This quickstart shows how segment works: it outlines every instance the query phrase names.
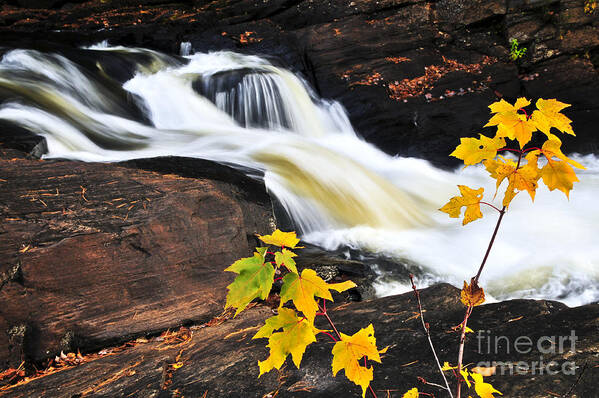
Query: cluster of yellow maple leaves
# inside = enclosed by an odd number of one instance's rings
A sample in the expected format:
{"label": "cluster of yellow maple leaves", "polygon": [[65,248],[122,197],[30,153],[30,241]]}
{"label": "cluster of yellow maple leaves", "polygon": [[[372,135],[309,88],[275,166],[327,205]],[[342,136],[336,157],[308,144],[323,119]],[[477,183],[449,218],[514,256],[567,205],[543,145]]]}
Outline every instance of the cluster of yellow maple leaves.
{"label": "cluster of yellow maple leaves", "polygon": [[[550,131],[554,129],[575,136],[570,120],[560,112],[569,105],[553,99],[539,99],[536,103],[536,109],[529,115],[525,108],[532,104],[527,98],[518,98],[513,105],[503,100],[493,103],[489,107],[493,115],[485,127],[497,126],[497,130],[493,138],[480,134],[480,138],[461,138],[460,143],[450,155],[464,161],[465,167],[482,163],[492,178],[496,179],[496,189],[493,200],[504,180],[508,182],[503,198],[501,209],[487,202],[482,201],[484,188],[473,189],[464,185],[458,185],[461,196],[452,197],[440,210],[446,213],[453,218],[459,218],[465,206],[462,225],[465,225],[482,217],[481,204],[489,205],[503,215],[518,192],[527,191],[533,202],[540,179],[550,191],[557,189],[563,192],[569,199],[569,193],[578,179],[573,167],[584,169],[582,165],[564,155],[561,150],[561,140]],[[460,398],[460,388],[463,381],[470,388],[473,383],[476,393],[482,398],[494,398],[494,394],[502,394],[490,384],[483,381],[483,375],[462,367],[462,353],[465,333],[473,331],[466,325],[472,309],[485,301],[484,290],[478,286],[478,279],[483,268],[489,251],[494,241],[494,234],[478,273],[469,284],[465,281],[461,294],[461,301],[467,308],[465,319],[461,326],[462,332],[460,353],[457,366],[453,367],[446,362],[440,371],[456,371],[462,377],[458,381],[457,397]],[[526,147],[532,139],[533,133],[538,131],[543,133],[547,138],[540,148],[534,146]],[[504,151],[516,152],[517,156],[516,162],[497,154]],[[404,394],[403,398],[416,398],[419,394],[418,389],[414,388]],[[506,148],[506,139],[517,142],[519,148]],[[539,168],[539,158],[541,154],[545,159],[545,164]],[[501,221],[500,216],[495,233]]]}
{"label": "cluster of yellow maple leaves", "polygon": [[[551,191],[557,189],[565,193],[568,198],[573,185],[578,179],[573,167],[584,169],[582,165],[564,155],[561,150],[561,140],[550,132],[552,128],[571,135],[575,135],[571,126],[571,120],[559,112],[570,105],[551,99],[539,99],[536,103],[536,108],[531,115],[527,114],[524,108],[530,105],[530,101],[525,98],[518,98],[514,106],[503,100],[494,103],[489,106],[493,115],[485,126],[497,126],[497,131],[493,138],[482,135],[478,138],[461,138],[461,142],[451,155],[464,161],[465,166],[475,165],[482,162],[491,177],[496,180],[496,190],[506,179],[508,183],[502,203],[504,209],[508,208],[512,200],[520,191],[527,191],[533,201],[540,179]],[[473,189],[463,185],[458,185],[461,195],[454,197],[444,206],[440,210],[447,213],[454,218],[460,217],[462,207],[466,207],[463,220],[464,225],[482,217],[481,206],[484,188]],[[536,131],[542,132],[547,138],[541,148],[535,147],[525,148]],[[518,153],[517,161],[505,158],[497,153],[503,150]],[[519,148],[506,148],[506,138],[518,142]],[[539,158],[542,154],[547,161],[543,167],[539,167]]]}
{"label": "cluster of yellow maple leaves", "polygon": [[[264,325],[253,338],[268,338],[269,357],[259,363],[259,376],[275,368],[280,369],[289,354],[298,369],[307,346],[316,341],[316,334],[327,333],[336,340],[332,350],[332,370],[334,376],[343,369],[347,378],[362,388],[364,396],[373,378],[373,368],[359,362],[364,358],[381,363],[380,354],[387,350],[378,350],[372,324],[350,336],[339,332],[334,328],[337,338],[330,334],[331,330],[320,330],[314,326],[316,315],[326,315],[326,307],[319,305],[317,299],[333,301],[330,290],[341,292],[356,286],[353,282],[327,283],[312,269],[305,269],[299,274],[294,258],[296,254],[289,249],[298,248],[299,240],[294,232],[283,232],[277,229],[272,235],[258,236],[265,244],[279,247],[276,252],[270,252],[268,247],[257,247],[253,256],[238,260],[225,270],[238,274],[234,281],[229,285],[225,308],[236,308],[236,316],[255,298],[266,299],[271,291],[276,273],[288,272],[282,278],[278,314],[267,319]],[[290,301],[294,304],[295,309],[282,306]],[[269,254],[275,261],[266,261]]]}

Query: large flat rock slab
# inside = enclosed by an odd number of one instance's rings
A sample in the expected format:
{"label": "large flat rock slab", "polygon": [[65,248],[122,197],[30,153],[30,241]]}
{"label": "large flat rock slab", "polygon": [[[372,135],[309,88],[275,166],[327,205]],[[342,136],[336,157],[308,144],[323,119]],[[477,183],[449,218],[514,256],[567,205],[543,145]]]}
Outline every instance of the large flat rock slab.
{"label": "large flat rock slab", "polygon": [[[221,271],[238,258],[248,255],[255,244],[255,233],[270,233],[273,221],[270,201],[263,185],[225,166],[197,160],[195,179],[174,174],[176,160],[170,159],[144,161],[148,168],[169,164],[170,174],[108,164],[2,158],[0,165],[0,368],[19,365],[22,360],[38,361],[55,355],[61,351],[87,350],[128,339],[132,336],[208,319],[222,310],[227,285],[233,276]],[[220,167],[220,180],[202,177],[202,167],[214,175]],[[180,160],[189,163],[195,160]]]}
{"label": "large flat rock slab", "polygon": [[[272,371],[258,378],[258,361],[267,357],[266,339],[251,339],[272,312],[270,308],[259,305],[222,324],[216,322],[190,328],[192,337],[184,341],[174,340],[171,345],[160,339],[141,344],[135,342],[133,348],[118,352],[104,349],[104,357],[0,392],[0,396],[13,397],[114,397],[118,396],[153,397],[359,397],[362,390],[347,380],[341,371],[334,379],[331,373],[331,354],[332,342],[326,335],[320,334],[317,342],[308,347],[299,371],[289,359],[280,372]],[[486,361],[497,361],[532,364],[540,358],[546,363],[557,361],[552,374],[527,371],[520,374],[506,372],[485,378],[507,397],[530,397],[537,398],[563,395],[569,397],[594,397],[599,378],[599,359],[597,326],[599,322],[599,305],[595,304],[571,309],[557,302],[526,300],[514,300],[477,307],[469,324],[476,331],[466,344],[465,362],[475,364]],[[381,363],[375,365],[373,387],[379,396],[401,397],[408,389],[417,386],[420,391],[444,396],[437,387],[419,384],[418,377],[437,383],[442,382],[435,365],[419,319],[415,315],[416,301],[412,293],[356,303],[342,304],[329,312],[340,331],[351,334],[372,322],[379,347],[390,346]],[[430,323],[432,337],[441,361],[456,362],[458,334],[451,329],[462,321],[464,308],[459,301],[459,290],[448,285],[436,285],[420,292],[426,321]],[[573,351],[569,341],[562,352],[543,339],[542,353],[535,344],[546,336],[553,338],[559,346],[559,336],[570,336],[574,329],[577,338]],[[514,352],[513,344],[520,335],[535,341],[530,353]],[[496,351],[486,349],[486,337],[478,344],[479,330],[492,339],[502,336],[502,343]],[[575,374],[565,374],[562,367],[567,361],[578,366]],[[512,351],[507,352],[506,340]]]}

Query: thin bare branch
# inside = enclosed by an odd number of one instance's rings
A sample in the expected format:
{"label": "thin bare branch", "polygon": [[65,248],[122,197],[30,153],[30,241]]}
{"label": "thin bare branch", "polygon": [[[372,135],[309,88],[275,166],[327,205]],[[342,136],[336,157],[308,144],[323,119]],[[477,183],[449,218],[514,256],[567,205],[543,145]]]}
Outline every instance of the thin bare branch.
{"label": "thin bare branch", "polygon": [[412,288],[416,297],[422,325],[428,340],[431,349],[435,359],[437,366],[446,386],[436,385],[446,390],[451,398],[453,398],[453,393],[452,395],[451,389],[444,373],[437,354],[433,344],[428,326],[425,322],[419,292],[416,287],[414,281],[413,276],[414,275],[410,274],[411,284],[412,282]]}

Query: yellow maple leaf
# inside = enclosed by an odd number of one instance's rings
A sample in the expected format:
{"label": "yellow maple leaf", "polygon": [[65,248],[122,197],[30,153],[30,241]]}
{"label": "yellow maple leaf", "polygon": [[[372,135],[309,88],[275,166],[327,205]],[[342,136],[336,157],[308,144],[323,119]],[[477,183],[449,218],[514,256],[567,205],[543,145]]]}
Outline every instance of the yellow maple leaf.
{"label": "yellow maple leaf", "polygon": [[491,113],[504,113],[516,110],[516,111],[529,105],[530,105],[530,101],[523,97],[519,97],[516,101],[514,105],[509,104],[508,102],[503,99],[494,103],[489,106]]}
{"label": "yellow maple leaf", "polygon": [[558,189],[565,193],[569,199],[569,192],[573,187],[573,183],[579,181],[572,166],[582,169],[586,169],[583,165],[569,158],[562,153],[561,148],[561,141],[554,135],[550,134],[548,139],[543,145],[540,151],[536,150],[531,153],[531,155],[537,155],[541,153],[546,157],[548,163],[540,170],[540,174],[546,186],[551,190]]}
{"label": "yellow maple leaf", "polygon": [[376,345],[376,341],[372,324],[367,327],[362,329],[351,336],[341,333],[341,340],[336,342],[332,350],[333,356],[332,367],[334,377],[340,370],[344,369],[346,377],[351,381],[363,388],[363,398],[370,383],[373,379],[373,367],[361,366],[359,361],[364,357],[381,364],[381,360]]}
{"label": "yellow maple leaf", "polygon": [[[268,338],[270,343],[266,346],[270,349],[269,357],[263,361],[259,361],[260,376],[274,368],[279,369],[283,364],[287,356],[291,354],[293,362],[298,369],[307,346],[316,340],[316,334],[320,332],[311,322],[304,318],[299,318],[294,310],[286,308],[280,308],[277,315],[269,318],[265,321],[265,325],[257,332],[253,339],[262,338]],[[274,331],[282,328],[282,331],[274,333]]]}
{"label": "yellow maple leaf", "polygon": [[229,291],[226,298],[225,308],[236,308],[235,316],[242,312],[254,298],[266,299],[272,287],[275,272],[274,268],[269,262],[265,262],[264,255],[268,248],[258,248],[253,257],[242,258],[224,270],[238,274],[234,281],[226,287]]}
{"label": "yellow maple leaf", "polygon": [[[583,165],[569,158],[563,154],[561,150],[561,145],[562,143],[560,139],[554,135],[550,135],[550,139],[546,140],[541,149],[541,151],[546,158],[550,159],[554,157],[566,162],[575,167],[581,169],[586,169]],[[538,150],[533,152],[538,153]]]}
{"label": "yellow maple leaf", "polygon": [[477,394],[478,394],[480,398],[495,398],[494,394],[496,393],[500,395],[504,395],[497,390],[490,384],[483,381],[483,375],[476,373],[472,373],[470,374],[475,384],[475,390]]}
{"label": "yellow maple leaf", "polygon": [[478,286],[477,282],[473,278],[470,285],[464,280],[464,285],[461,291],[461,300],[463,304],[469,307],[477,306],[485,302],[485,297],[484,290]]}
{"label": "yellow maple leaf", "polygon": [[259,239],[263,241],[264,243],[294,249],[300,240],[297,237],[295,232],[283,232],[277,229],[270,235],[258,235]]}
{"label": "yellow maple leaf", "polygon": [[329,284],[319,277],[315,271],[311,269],[304,269],[300,276],[296,273],[288,273],[283,279],[283,283],[280,294],[281,298],[280,303],[281,306],[291,299],[296,308],[303,313],[306,318],[312,322],[318,309],[318,305],[314,297],[319,297],[330,301],[334,301],[329,290],[332,289],[341,292],[356,286],[352,281],[347,281],[340,283]]}
{"label": "yellow maple leaf", "polygon": [[462,374],[463,379],[466,383],[469,388],[471,387],[471,382],[469,379],[469,374],[467,370],[468,369],[461,369],[460,372],[461,376]]}
{"label": "yellow maple leaf", "polygon": [[526,159],[530,159],[527,164],[519,166],[513,161],[502,157],[498,160],[493,159],[484,161],[485,167],[492,177],[496,179],[496,194],[499,187],[504,180],[508,179],[508,186],[503,201],[503,206],[508,207],[515,196],[518,192],[526,190],[533,201],[535,196],[538,185],[537,181],[540,177],[540,173],[537,166],[535,154],[529,154]]}
{"label": "yellow maple leaf", "polygon": [[419,397],[419,393],[417,388],[412,388],[403,395],[402,398],[417,398]]}
{"label": "yellow maple leaf", "polygon": [[573,168],[567,163],[563,161],[548,160],[548,162],[541,170],[542,179],[545,184],[551,191],[557,189],[563,192],[569,199],[569,192],[573,187],[573,183],[579,181]]}
{"label": "yellow maple leaf", "polygon": [[518,98],[514,106],[503,100],[503,99],[490,105],[491,113],[495,113],[484,127],[493,126],[497,126],[497,132],[496,137],[505,137],[518,140],[521,149],[529,142],[532,137],[532,133],[537,130],[536,125],[529,120],[526,115],[517,112],[522,108],[531,104],[526,98]]}
{"label": "yellow maple leaf", "polygon": [[551,135],[550,131],[553,126],[560,131],[568,134],[575,135],[571,126],[572,121],[560,112],[563,109],[571,105],[563,103],[554,99],[544,100],[546,99],[539,99],[536,104],[537,110],[534,111],[531,119],[537,128],[549,137]]}
{"label": "yellow maple leaf", "polygon": [[480,202],[483,196],[484,188],[479,188],[477,191],[463,185],[458,185],[461,195],[462,196],[456,196],[450,199],[450,201],[441,208],[439,210],[446,213],[453,218],[459,218],[461,213],[461,208],[465,206],[466,208],[464,215],[463,226],[477,219],[482,218],[482,213],[480,209]]}
{"label": "yellow maple leaf", "polygon": [[528,164],[515,170],[508,178],[509,183],[503,203],[504,206],[508,207],[511,201],[517,192],[515,190],[521,191],[526,190],[533,201],[535,196],[538,185],[539,173],[537,168],[536,168]]}
{"label": "yellow maple leaf", "polygon": [[495,157],[498,149],[505,147],[505,140],[502,138],[490,138],[481,134],[480,139],[474,138],[461,138],[460,143],[450,155],[462,160],[466,166],[476,164],[486,159],[491,159]]}
{"label": "yellow maple leaf", "polygon": [[278,267],[284,266],[291,272],[298,273],[295,261],[293,258],[297,256],[295,253],[285,248],[283,248],[281,252],[275,252],[275,262]]}

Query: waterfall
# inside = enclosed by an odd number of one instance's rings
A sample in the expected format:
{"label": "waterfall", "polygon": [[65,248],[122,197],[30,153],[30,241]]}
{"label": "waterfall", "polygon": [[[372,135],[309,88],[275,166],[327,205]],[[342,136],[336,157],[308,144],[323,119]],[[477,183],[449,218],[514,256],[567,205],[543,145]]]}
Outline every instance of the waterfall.
{"label": "waterfall", "polygon": [[[76,58],[30,50],[7,51],[0,62],[0,117],[47,138],[49,152],[45,157],[107,162],[154,156],[174,155],[203,158],[264,172],[264,182],[292,219],[305,240],[332,249],[345,246],[378,253],[403,262],[425,282],[446,281],[459,285],[477,268],[491,233],[493,212],[487,212],[485,220],[465,226],[436,210],[457,192],[456,184],[484,186],[487,193],[495,188],[480,166],[449,172],[437,169],[424,160],[389,156],[361,139],[354,131],[341,104],[319,98],[303,79],[263,58],[229,52],[193,53],[189,43],[181,43],[181,57],[172,57],[150,50],[112,46],[103,43],[79,51],[87,57],[97,56],[95,65],[81,65]],[[593,202],[599,191],[599,160],[592,155],[575,158],[587,166],[568,203],[564,196],[539,189],[534,207],[523,194],[512,203],[481,281],[496,299],[519,297],[555,298],[574,305],[599,299],[599,249],[594,234],[599,217]],[[405,283],[382,270],[377,286],[380,295],[406,291]],[[123,85],[112,74],[111,60],[117,59],[134,67]]]}

